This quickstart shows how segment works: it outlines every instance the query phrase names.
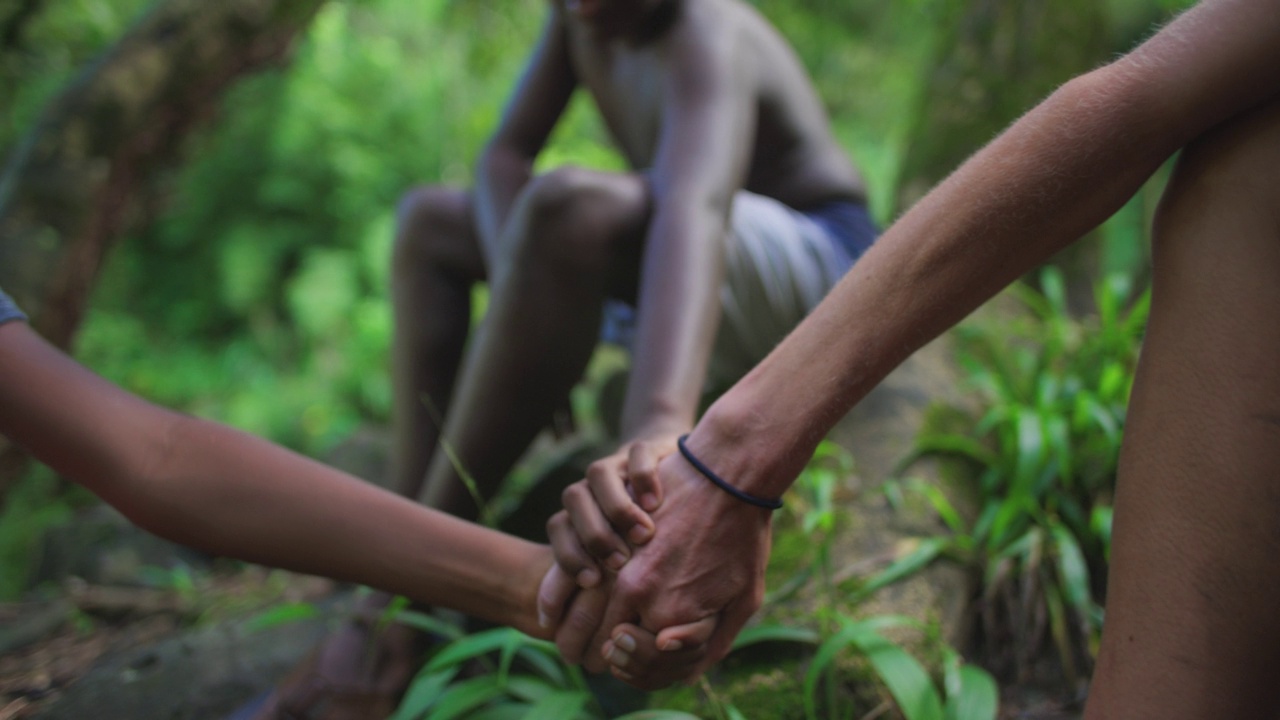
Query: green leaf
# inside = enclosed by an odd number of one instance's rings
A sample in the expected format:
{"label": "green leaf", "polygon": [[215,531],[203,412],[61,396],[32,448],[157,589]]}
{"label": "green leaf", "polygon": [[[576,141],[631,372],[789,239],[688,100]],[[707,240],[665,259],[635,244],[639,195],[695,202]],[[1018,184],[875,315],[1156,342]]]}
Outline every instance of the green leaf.
{"label": "green leaf", "polygon": [[464,637],[464,631],[455,625],[430,615],[418,611],[402,610],[394,615],[394,622],[451,640],[455,640]]}
{"label": "green leaf", "polygon": [[551,654],[539,646],[527,645],[519,649],[517,656],[541,676],[558,687],[569,687],[570,682],[558,653],[553,648]]}
{"label": "green leaf", "polygon": [[529,708],[527,704],[511,702],[499,702],[467,714],[465,720],[523,720],[528,716]]}
{"label": "green leaf", "polygon": [[999,694],[997,684],[990,674],[984,670],[972,665],[964,665],[958,668],[957,690],[948,689],[945,718],[949,720],[996,720],[999,706]]}
{"label": "green leaf", "polygon": [[732,646],[734,651],[760,643],[781,642],[817,645],[821,637],[814,631],[809,629],[775,624],[763,624],[750,627],[742,631],[735,640]]}
{"label": "green leaf", "polygon": [[855,595],[855,599],[862,599],[887,586],[909,577],[930,564],[952,544],[950,538],[940,537],[930,537],[920,541],[918,545],[905,555],[895,560],[887,567],[861,583]]}
{"label": "green leaf", "polygon": [[426,717],[426,720],[453,720],[503,695],[503,690],[495,675],[484,675],[453,684],[444,692]]}
{"label": "green leaf", "polygon": [[398,708],[389,720],[417,720],[440,699],[446,689],[458,672],[457,668],[451,668],[442,672],[420,672],[410,685]]}
{"label": "green leaf", "polygon": [[1045,455],[1045,433],[1041,418],[1032,411],[1024,409],[1018,413],[1017,426],[1017,457],[1015,473],[1015,492],[1030,493],[1035,486]]}
{"label": "green leaf", "polygon": [[1083,553],[1076,539],[1069,529],[1055,521],[1050,528],[1058,556],[1058,569],[1068,601],[1079,611],[1082,617],[1087,618],[1092,600],[1088,569]]}
{"label": "green leaf", "polygon": [[956,434],[929,433],[921,436],[917,441],[915,448],[907,460],[899,465],[900,470],[921,457],[929,455],[950,455],[969,459],[983,466],[999,465],[999,457],[981,443],[971,438]]}
{"label": "green leaf", "polygon": [[433,657],[428,665],[430,670],[437,670],[456,665],[470,659],[500,650],[510,643],[513,635],[521,636],[520,632],[510,628],[496,628],[463,637],[449,644]]}
{"label": "green leaf", "polygon": [[572,719],[586,707],[591,698],[589,692],[561,690],[547,694],[530,707],[524,716],[525,720],[540,720],[554,718]]}
{"label": "green leaf", "polygon": [[319,616],[319,610],[312,603],[300,602],[282,604],[269,609],[246,621],[244,628],[249,632],[257,632],[267,629]]}
{"label": "green leaf", "polygon": [[908,483],[909,488],[925,497],[930,503],[946,525],[956,534],[964,534],[966,530],[964,523],[959,513],[940,488],[917,479]]}
{"label": "green leaf", "polygon": [[564,689],[553,685],[544,680],[528,676],[518,675],[510,678],[505,686],[506,692],[514,697],[530,703],[536,703],[546,696]]}
{"label": "green leaf", "polygon": [[617,717],[613,720],[701,720],[700,717],[678,710],[638,710]]}
{"label": "green leaf", "polygon": [[853,641],[872,664],[881,679],[889,689],[906,720],[938,720],[943,717],[942,703],[928,673],[918,661],[900,647],[890,642],[869,628],[854,626]]}

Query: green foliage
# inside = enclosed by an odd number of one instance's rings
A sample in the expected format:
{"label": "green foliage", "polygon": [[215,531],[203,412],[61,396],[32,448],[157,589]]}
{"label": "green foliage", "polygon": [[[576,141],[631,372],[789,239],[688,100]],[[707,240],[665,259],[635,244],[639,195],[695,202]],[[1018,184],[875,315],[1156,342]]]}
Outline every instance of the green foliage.
{"label": "green foliage", "polygon": [[971,521],[963,517],[944,494],[911,480],[890,489],[924,496],[949,528],[950,535],[931,540],[932,556],[957,558],[982,576],[981,617],[991,659],[1004,668],[1027,669],[1048,633],[1070,680],[1075,680],[1094,655],[1101,618],[1098,596],[1110,547],[1110,503],[1128,398],[1149,303],[1149,292],[1132,299],[1128,280],[1115,275],[1098,284],[1095,293],[1097,317],[1081,321],[1068,314],[1063,276],[1053,267],[1041,273],[1041,292],[1021,285],[1014,292],[1030,312],[1026,317],[993,325],[968,325],[959,333],[961,361],[983,404],[971,427],[960,431],[931,431],[920,435],[914,456],[943,455],[964,458],[977,469],[978,513]]}
{"label": "green foliage", "polygon": [[42,466],[37,468],[8,492],[0,519],[0,601],[16,599],[26,587],[33,563],[38,557],[36,550],[45,530],[67,521],[72,515],[69,498],[60,495],[57,479],[49,469]]}
{"label": "green foliage", "polygon": [[[157,222],[125,242],[111,260],[79,342],[78,356],[111,379],[166,404],[222,420],[310,452],[322,450],[364,422],[386,422],[392,398],[386,365],[391,331],[387,280],[398,197],[419,183],[468,184],[475,157],[493,127],[524,59],[521,50],[531,45],[545,7],[537,1],[511,3],[499,13],[443,1],[371,0],[327,3],[304,38],[288,71],[267,72],[243,83],[228,97],[220,122],[195,141],[187,167],[176,177],[167,208]],[[552,147],[555,158],[609,163],[591,116],[576,107]]]}

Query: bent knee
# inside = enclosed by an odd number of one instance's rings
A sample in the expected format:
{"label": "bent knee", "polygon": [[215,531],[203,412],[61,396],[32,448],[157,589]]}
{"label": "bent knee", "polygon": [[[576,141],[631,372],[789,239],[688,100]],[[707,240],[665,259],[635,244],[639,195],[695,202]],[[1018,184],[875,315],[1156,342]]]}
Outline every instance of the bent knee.
{"label": "bent knee", "polygon": [[419,268],[425,263],[445,264],[467,266],[473,264],[472,256],[478,259],[478,247],[472,225],[470,201],[466,192],[459,189],[440,186],[422,186],[407,191],[397,204],[396,223],[392,254],[393,272],[400,272]]}
{"label": "bent knee", "polygon": [[524,205],[522,218],[528,232],[521,233],[521,247],[516,249],[524,258],[554,262],[572,270],[598,271],[622,248],[642,237],[648,214],[648,190],[642,179],[635,175],[600,172],[567,165],[538,176],[527,186],[522,201]]}

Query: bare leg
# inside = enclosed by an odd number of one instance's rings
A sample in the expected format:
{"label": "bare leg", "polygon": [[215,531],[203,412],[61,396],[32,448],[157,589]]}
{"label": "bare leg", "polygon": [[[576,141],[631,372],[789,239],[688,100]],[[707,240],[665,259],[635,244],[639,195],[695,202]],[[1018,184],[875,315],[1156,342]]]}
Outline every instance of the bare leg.
{"label": "bare leg", "polygon": [[[536,178],[519,198],[502,241],[504,254],[493,263],[489,312],[468,352],[444,430],[446,441],[477,484],[482,497],[489,497],[581,375],[595,346],[605,295],[633,296],[648,211],[648,187],[640,177],[567,168]],[[445,452],[437,452],[429,467],[422,500],[432,506],[473,520],[478,510]]]}
{"label": "bare leg", "polygon": [[1153,257],[1153,308],[1133,395],[1117,491],[1113,555],[1105,632],[1086,717],[1135,719],[1272,718],[1280,715],[1280,414],[1280,204],[1280,100],[1216,129],[1185,152],[1158,216]]}
{"label": "bare leg", "polygon": [[472,285],[485,277],[485,267],[474,227],[469,197],[464,191],[436,187],[411,190],[400,205],[391,273],[394,332],[392,358],[394,446],[392,456],[392,486],[399,494],[415,498],[420,492],[428,464],[436,448],[439,426],[448,406],[470,325]]}

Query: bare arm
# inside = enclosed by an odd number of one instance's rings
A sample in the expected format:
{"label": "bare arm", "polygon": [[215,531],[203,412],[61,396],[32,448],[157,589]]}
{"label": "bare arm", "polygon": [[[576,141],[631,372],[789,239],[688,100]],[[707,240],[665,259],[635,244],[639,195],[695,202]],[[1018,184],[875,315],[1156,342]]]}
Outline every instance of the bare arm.
{"label": "bare arm", "polygon": [[829,428],[905,357],[958,321],[1011,282],[1112,215],[1173,152],[1218,123],[1259,104],[1280,91],[1280,4],[1270,0],[1210,0],[1191,10],[1125,58],[1067,83],[965,164],[897,222],[795,333],[712,409],[690,443],[729,476],[741,479],[743,489],[774,497],[787,488]]}
{"label": "bare arm", "polygon": [[[1113,64],[1069,82],[964,165],[894,225],[807,320],[763,362],[711,408],[689,438],[689,446],[700,459],[742,489],[759,496],[776,497],[789,487],[824,433],[900,361],[1026,271],[1104,220],[1173,152],[1213,126],[1274,96],[1280,89],[1280,5],[1273,0],[1209,0],[1183,16],[1136,51]],[[698,476],[679,456],[669,456],[658,468],[668,499],[654,516],[657,532],[620,572],[616,586],[650,629],[687,622],[725,606],[725,617],[710,643],[712,659],[722,656],[751,611],[736,598],[758,595],[762,574],[761,545],[767,548],[768,522],[757,509],[736,502]]]}
{"label": "bare arm", "polygon": [[623,436],[629,439],[663,437],[687,431],[692,425],[719,319],[719,290],[723,274],[723,240],[733,197],[743,184],[754,130],[753,98],[742,53],[735,53],[733,33],[718,33],[695,16],[678,28],[667,49],[661,138],[651,175],[654,210],[646,235],[639,294],[639,317],[631,377],[623,415]]}
{"label": "bare arm", "polygon": [[424,507],[246,433],[162,409],[108,383],[49,345],[23,322],[0,324],[0,432],[64,475],[86,486],[143,528],[174,541],[214,553],[375,586],[425,602],[458,608],[545,638],[536,621],[534,606],[537,585],[551,561],[548,548],[494,532]]}
{"label": "bare arm", "polygon": [[491,266],[498,254],[502,234],[516,198],[532,176],[534,162],[564,109],[576,84],[569,60],[566,35],[559,5],[554,2],[540,40],[529,61],[497,130],[483,152],[478,166],[475,192],[476,218],[485,257]]}

